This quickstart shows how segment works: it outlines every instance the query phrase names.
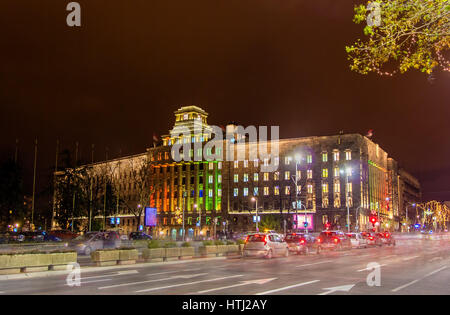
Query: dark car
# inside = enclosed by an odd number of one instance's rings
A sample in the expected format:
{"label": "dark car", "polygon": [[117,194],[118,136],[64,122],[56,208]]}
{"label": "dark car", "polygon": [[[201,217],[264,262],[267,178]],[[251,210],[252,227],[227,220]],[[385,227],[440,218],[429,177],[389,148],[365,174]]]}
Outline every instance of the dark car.
{"label": "dark car", "polygon": [[28,231],[22,233],[25,237],[25,241],[36,242],[43,242],[45,237],[45,235],[43,232],[39,231]]}
{"label": "dark car", "polygon": [[142,232],[131,232],[129,235],[129,240],[152,240],[152,236]]}
{"label": "dark car", "polygon": [[299,254],[307,254],[311,251],[319,249],[318,248],[315,244],[315,238],[308,234],[298,233],[291,233],[286,235],[285,240],[287,242],[288,246],[290,252],[293,252]]}
{"label": "dark car", "polygon": [[320,233],[319,237],[317,238],[317,242],[318,250],[328,249],[335,250],[351,249],[352,247],[350,238],[343,232],[338,230],[332,231],[327,230]]}
{"label": "dark car", "polygon": [[395,246],[395,240],[391,234],[392,233],[386,232],[382,232],[384,233],[378,233],[376,234],[381,241],[383,245],[386,245],[391,246],[391,245]]}
{"label": "dark car", "polygon": [[50,232],[49,233],[49,234],[58,238],[62,240],[71,240],[79,236],[80,235],[76,233],[68,230],[54,230]]}
{"label": "dark car", "polygon": [[362,232],[363,237],[367,239],[367,245],[372,246],[380,246],[380,248],[383,244],[383,240],[379,237],[378,233],[372,232]]}

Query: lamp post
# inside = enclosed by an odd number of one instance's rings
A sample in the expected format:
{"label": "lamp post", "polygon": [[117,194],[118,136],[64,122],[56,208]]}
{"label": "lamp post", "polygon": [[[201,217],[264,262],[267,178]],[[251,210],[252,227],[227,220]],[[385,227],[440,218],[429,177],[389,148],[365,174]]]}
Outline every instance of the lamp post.
{"label": "lamp post", "polygon": [[[201,234],[201,213],[199,213],[198,222],[199,234],[199,238]],[[194,204],[193,207],[194,207],[194,211],[196,211],[197,207],[197,204]]]}
{"label": "lamp post", "polygon": [[[297,154],[294,159],[295,159],[295,175],[291,177],[291,178],[295,185],[295,205],[297,224],[297,229],[299,224],[298,219],[298,197],[299,193],[298,186],[298,166],[300,165],[301,159],[301,155]],[[300,199],[300,211],[303,205],[305,211],[304,214],[304,219],[306,223],[307,221],[307,208],[302,203]],[[308,232],[307,226],[305,226],[305,234],[309,233]],[[289,157],[290,161],[293,158]]]}
{"label": "lamp post", "polygon": [[255,218],[256,224],[256,232],[259,232],[258,223],[258,203],[257,198],[253,197],[251,199],[252,202],[255,202],[256,214],[256,220]]}
{"label": "lamp post", "polygon": [[406,206],[406,220],[407,228],[407,232],[409,232],[410,227],[408,223],[408,207],[413,206],[411,207],[415,207],[417,205],[414,203],[412,204],[410,204]]}
{"label": "lamp post", "polygon": [[[348,183],[348,179],[351,174],[352,169],[351,168],[347,168],[346,171],[346,190],[345,188],[346,196],[347,216],[347,229],[349,234],[350,232],[350,219],[349,214],[350,216],[349,207],[349,200]],[[343,170],[341,170],[341,173],[343,173]]]}

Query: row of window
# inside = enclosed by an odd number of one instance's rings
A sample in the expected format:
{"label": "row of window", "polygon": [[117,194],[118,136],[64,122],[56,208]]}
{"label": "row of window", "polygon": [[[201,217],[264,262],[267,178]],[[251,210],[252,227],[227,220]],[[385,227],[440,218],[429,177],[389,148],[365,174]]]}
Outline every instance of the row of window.
{"label": "row of window", "polygon": [[[325,194],[329,192],[328,184],[323,182],[322,187],[322,193]],[[340,182],[335,182],[334,185],[334,193],[340,193]],[[273,195],[280,195],[280,186],[273,186]],[[284,186],[284,195],[291,195],[291,186]],[[346,183],[346,190],[348,194],[352,194],[352,183]],[[308,195],[313,193],[313,185],[309,184],[306,186]],[[269,193],[270,187],[266,186],[267,187],[263,187],[263,195],[268,197]],[[233,188],[233,196],[238,198],[240,189],[238,188]],[[243,191],[243,196],[249,196],[249,188],[244,186]],[[259,191],[259,187],[253,187],[253,196],[258,196]],[[297,185],[297,193],[300,193],[302,188],[301,185]]]}

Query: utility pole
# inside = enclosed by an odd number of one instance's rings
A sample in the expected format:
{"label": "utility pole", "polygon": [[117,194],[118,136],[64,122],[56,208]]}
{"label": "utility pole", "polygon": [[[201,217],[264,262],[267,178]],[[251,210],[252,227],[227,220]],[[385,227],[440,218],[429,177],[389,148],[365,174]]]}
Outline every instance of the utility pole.
{"label": "utility pole", "polygon": [[53,202],[52,213],[51,228],[53,228],[55,227],[55,223],[54,221],[56,213],[56,199],[57,179],[58,163],[59,144],[59,140],[57,140],[56,143],[55,163],[54,179],[53,177],[54,183]]}
{"label": "utility pole", "polygon": [[[74,217],[75,211],[76,193],[76,189],[73,193],[72,215],[71,226],[71,230],[73,233],[74,229]],[[74,181],[76,180],[77,172],[77,168],[78,152],[78,148],[79,144],[77,140],[76,145],[75,155],[74,174]]]}
{"label": "utility pole", "polygon": [[34,164],[33,185],[32,202],[31,224],[30,229],[34,231],[34,218],[35,200],[35,196],[36,178],[36,173],[37,157],[38,141],[36,137],[35,141],[35,145]]}
{"label": "utility pole", "polygon": [[92,144],[91,147],[91,172],[92,172],[90,176],[90,194],[89,213],[89,231],[93,230],[92,229],[92,211],[93,203],[92,205],[93,195],[93,180],[94,172],[93,168],[94,158],[94,144]]}

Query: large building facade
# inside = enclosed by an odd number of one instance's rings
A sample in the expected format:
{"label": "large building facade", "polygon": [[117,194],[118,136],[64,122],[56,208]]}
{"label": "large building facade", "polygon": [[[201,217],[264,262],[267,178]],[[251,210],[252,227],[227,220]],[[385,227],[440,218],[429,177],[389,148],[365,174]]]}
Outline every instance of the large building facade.
{"label": "large building facade", "polygon": [[[116,167],[112,177],[123,198],[130,200],[130,207],[153,207],[157,209],[157,225],[149,230],[156,236],[176,239],[182,236],[183,217],[187,238],[212,237],[217,234],[255,230],[257,219],[263,227],[269,216],[271,221],[278,221],[280,230],[307,229],[312,232],[322,230],[326,226],[338,229],[347,229],[348,223],[351,230],[366,230],[374,227],[369,221],[369,216],[377,216],[381,229],[399,230],[407,202],[420,197],[420,185],[414,177],[398,167],[397,163],[377,144],[360,134],[342,134],[338,135],[255,141],[244,135],[229,137],[237,127],[229,125],[220,140],[207,123],[208,114],[197,106],[185,106],[175,112],[175,125],[168,135],[162,137],[161,142],[140,155],[96,164],[97,169],[105,168],[107,163]],[[136,220],[119,202],[115,216],[122,216],[121,228],[127,232],[144,225],[143,218]],[[145,160],[147,176],[144,184],[131,175],[136,170],[130,169],[130,160]],[[265,145],[268,152],[276,152],[269,159],[258,154],[261,145]],[[182,145],[182,159],[175,156],[174,149]],[[275,167],[268,171],[264,168],[269,163]],[[213,156],[215,158],[205,158],[205,153]],[[215,146],[207,145],[214,140]]]}

